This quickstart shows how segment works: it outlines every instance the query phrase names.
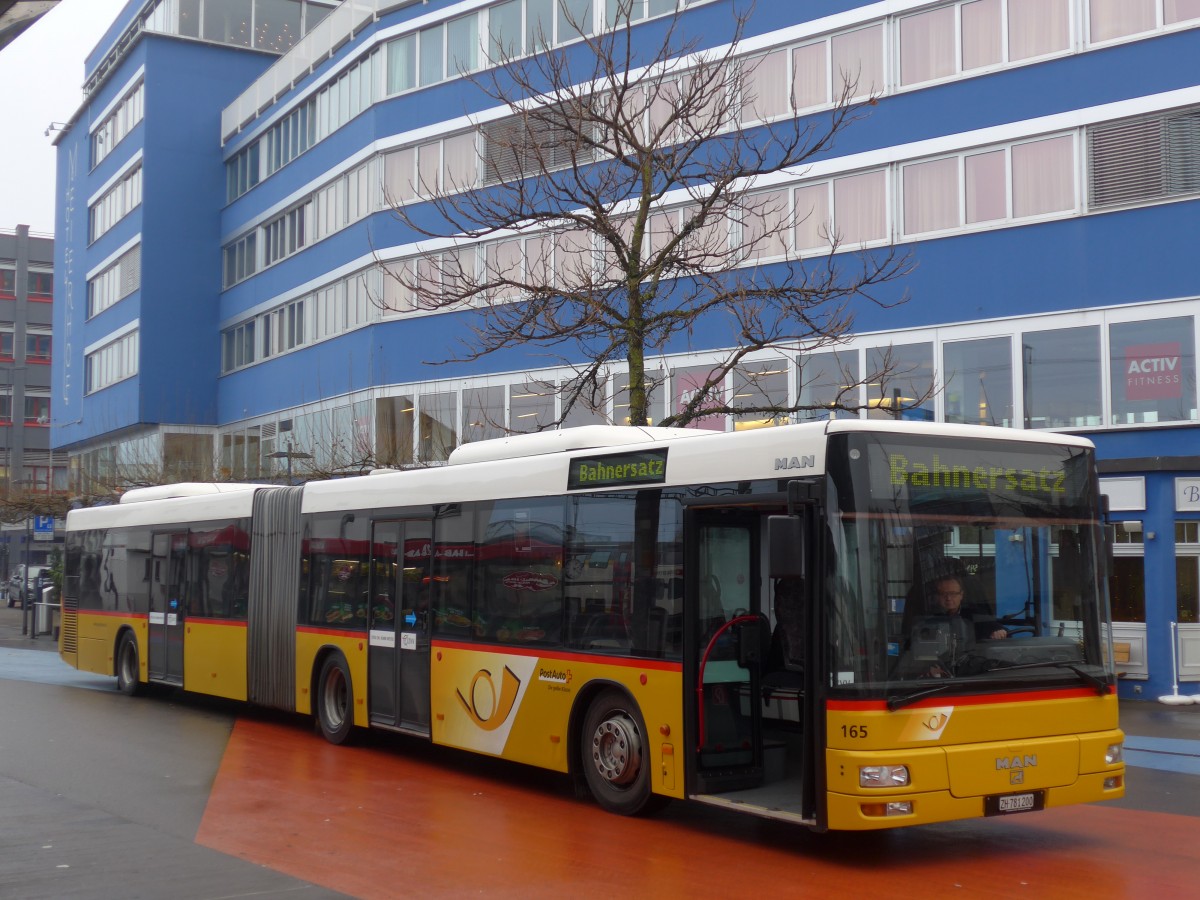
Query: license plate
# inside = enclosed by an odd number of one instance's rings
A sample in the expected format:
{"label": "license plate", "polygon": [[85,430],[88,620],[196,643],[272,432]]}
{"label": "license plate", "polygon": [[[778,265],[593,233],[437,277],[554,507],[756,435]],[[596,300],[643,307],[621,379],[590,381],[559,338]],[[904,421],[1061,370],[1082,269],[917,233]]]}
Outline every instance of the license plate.
{"label": "license plate", "polygon": [[1008,812],[1032,810],[1034,805],[1034,795],[1031,793],[1018,795],[1000,797],[998,806],[1001,812]]}
{"label": "license plate", "polygon": [[985,797],[985,815],[1002,815],[1030,811],[1040,810],[1044,808],[1044,793],[1039,791],[1025,793]]}

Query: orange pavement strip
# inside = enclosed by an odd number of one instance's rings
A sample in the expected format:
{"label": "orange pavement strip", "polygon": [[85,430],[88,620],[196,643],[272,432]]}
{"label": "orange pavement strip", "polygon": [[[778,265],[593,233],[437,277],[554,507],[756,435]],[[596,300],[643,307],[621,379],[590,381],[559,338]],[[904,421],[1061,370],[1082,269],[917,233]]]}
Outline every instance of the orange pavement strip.
{"label": "orange pavement strip", "polygon": [[891,898],[943,896],[945,890],[961,896],[1087,898],[1194,897],[1200,853],[1200,818],[1092,806],[1057,809],[1006,819],[980,820],[874,834],[815,835],[802,828],[678,802],[653,819],[621,819],[574,798],[564,778],[388,737],[362,747],[334,747],[299,725],[248,719],[236,722],[196,839],[201,844],[360,898],[408,896],[570,897],[605,893],[629,897],[768,896],[844,897],[874,893]]}

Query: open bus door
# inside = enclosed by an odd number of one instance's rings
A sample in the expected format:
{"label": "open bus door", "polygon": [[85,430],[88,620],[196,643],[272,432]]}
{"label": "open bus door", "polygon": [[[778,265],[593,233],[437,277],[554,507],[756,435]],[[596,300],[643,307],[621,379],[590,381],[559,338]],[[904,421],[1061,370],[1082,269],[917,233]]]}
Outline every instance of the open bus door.
{"label": "open bus door", "polygon": [[815,505],[789,504],[789,516],[779,507],[692,508],[685,515],[685,553],[687,626],[685,630],[685,678],[692,759],[689,795],[711,804],[758,808],[766,815],[817,825],[816,785],[820,736],[812,703],[820,692],[815,665],[804,665],[805,659],[815,659],[815,580],[803,571],[813,556],[804,542],[811,541]]}
{"label": "open bus door", "polygon": [[763,743],[761,717],[756,703],[750,702],[760,686],[769,630],[762,600],[760,517],[756,512],[734,508],[692,510],[685,524],[687,536],[685,555],[685,608],[691,611],[689,626],[693,675],[688,687],[693,693],[697,789],[704,794],[757,786],[763,781]]}

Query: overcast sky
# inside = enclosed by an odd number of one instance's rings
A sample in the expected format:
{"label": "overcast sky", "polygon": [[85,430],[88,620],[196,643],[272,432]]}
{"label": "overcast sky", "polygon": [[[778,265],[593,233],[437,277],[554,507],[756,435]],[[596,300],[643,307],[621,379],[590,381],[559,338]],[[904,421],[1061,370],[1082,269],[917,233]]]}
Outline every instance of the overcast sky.
{"label": "overcast sky", "polygon": [[0,228],[12,230],[19,224],[28,225],[33,232],[50,235],[54,233],[56,152],[45,132],[51,122],[66,122],[83,103],[84,60],[128,0],[64,0],[0,53]]}

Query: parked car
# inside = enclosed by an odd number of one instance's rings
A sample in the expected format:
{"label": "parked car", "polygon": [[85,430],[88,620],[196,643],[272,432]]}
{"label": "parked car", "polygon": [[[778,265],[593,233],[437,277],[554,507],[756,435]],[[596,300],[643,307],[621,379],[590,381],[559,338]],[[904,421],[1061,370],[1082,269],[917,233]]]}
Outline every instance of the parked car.
{"label": "parked car", "polygon": [[[38,591],[44,575],[48,577],[48,570],[46,566],[30,565],[27,574],[25,564],[20,564],[15,568],[10,577],[7,587],[7,604],[10,608],[21,605],[23,596],[27,596],[33,601],[38,600]],[[22,592],[22,581],[25,586],[25,593]]]}

